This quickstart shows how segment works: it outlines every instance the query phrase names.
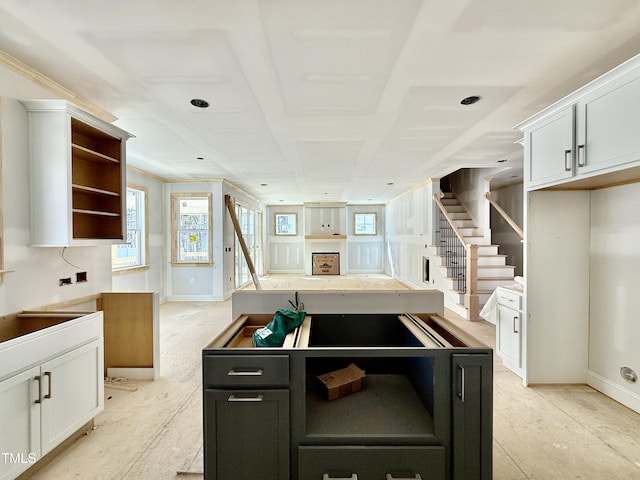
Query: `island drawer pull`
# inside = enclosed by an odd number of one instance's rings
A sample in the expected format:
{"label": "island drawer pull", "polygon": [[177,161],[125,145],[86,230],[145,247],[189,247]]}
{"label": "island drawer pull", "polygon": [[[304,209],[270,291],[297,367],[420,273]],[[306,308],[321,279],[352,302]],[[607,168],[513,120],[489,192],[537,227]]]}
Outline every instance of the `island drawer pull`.
{"label": "island drawer pull", "polygon": [[333,477],[328,474],[324,473],[326,474],[323,474],[323,480],[356,480],[358,479],[357,474],[353,474],[349,477]]}
{"label": "island drawer pull", "polygon": [[415,476],[413,477],[396,477],[390,474],[386,474],[386,480],[422,480],[422,478],[420,474],[415,474]]}
{"label": "island drawer pull", "polygon": [[259,395],[252,397],[237,397],[233,394],[228,397],[228,402],[262,402],[263,400],[263,395]]}
{"label": "island drawer pull", "polygon": [[263,369],[249,370],[238,370],[232,369],[227,372],[228,377],[229,376],[262,376],[264,372]]}

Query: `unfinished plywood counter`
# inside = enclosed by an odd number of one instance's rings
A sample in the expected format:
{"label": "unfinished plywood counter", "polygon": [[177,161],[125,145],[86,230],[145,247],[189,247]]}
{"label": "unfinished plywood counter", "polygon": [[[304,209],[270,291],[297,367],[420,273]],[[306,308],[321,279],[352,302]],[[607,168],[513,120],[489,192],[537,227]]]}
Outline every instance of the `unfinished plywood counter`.
{"label": "unfinished plywood counter", "polygon": [[[385,308],[396,312],[366,311],[380,301],[367,302],[367,295],[356,293],[361,312],[333,313],[307,307],[327,304],[326,310],[335,310],[336,302],[323,302],[324,292],[300,293],[300,299],[309,315],[300,327],[290,334],[283,348],[253,348],[245,342],[247,329],[269,322],[273,315],[263,312],[240,314],[231,325],[203,350],[205,479],[210,480],[245,478],[311,480],[344,478],[371,479],[490,479],[492,474],[492,350],[458,334],[438,312],[406,313],[400,304],[423,305],[438,301],[428,292],[419,292],[406,302],[389,302]],[[365,371],[361,390],[334,400],[327,400],[327,391],[317,377],[352,364]],[[350,292],[341,292],[343,305],[349,305]],[[265,292],[261,302],[269,306],[271,292]],[[253,296],[249,301],[255,306],[257,298]]]}

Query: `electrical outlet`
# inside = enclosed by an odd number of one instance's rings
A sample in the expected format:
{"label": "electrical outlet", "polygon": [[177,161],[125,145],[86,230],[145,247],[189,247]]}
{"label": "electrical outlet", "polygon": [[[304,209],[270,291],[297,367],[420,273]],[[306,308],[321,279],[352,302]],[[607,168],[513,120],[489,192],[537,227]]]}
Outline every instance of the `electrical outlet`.
{"label": "electrical outlet", "polygon": [[59,281],[59,286],[71,285],[72,284],[72,280],[71,277],[68,277],[64,278],[60,278]]}
{"label": "electrical outlet", "polygon": [[87,272],[77,272],[76,275],[76,283],[87,282],[88,280],[87,276]]}

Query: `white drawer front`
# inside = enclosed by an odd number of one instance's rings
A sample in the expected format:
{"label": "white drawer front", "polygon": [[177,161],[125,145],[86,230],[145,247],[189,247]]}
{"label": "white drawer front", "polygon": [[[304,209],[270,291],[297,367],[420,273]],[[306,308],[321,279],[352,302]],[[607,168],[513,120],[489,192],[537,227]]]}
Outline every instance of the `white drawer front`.
{"label": "white drawer front", "polygon": [[522,296],[519,292],[512,290],[498,287],[497,292],[497,296],[496,294],[498,304],[504,306],[518,310],[522,309]]}

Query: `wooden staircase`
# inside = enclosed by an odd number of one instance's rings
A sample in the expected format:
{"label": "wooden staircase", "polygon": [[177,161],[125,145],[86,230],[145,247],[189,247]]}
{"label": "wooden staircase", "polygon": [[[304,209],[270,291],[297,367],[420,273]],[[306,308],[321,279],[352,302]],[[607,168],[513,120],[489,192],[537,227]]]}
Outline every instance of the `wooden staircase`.
{"label": "wooden staircase", "polygon": [[[467,244],[478,244],[477,291],[481,308],[496,287],[503,285],[512,285],[514,281],[515,266],[506,265],[506,255],[498,254],[498,245],[488,244],[485,239],[464,207],[452,193],[445,193],[441,201],[450,217]],[[452,269],[449,264],[452,258],[440,249],[443,247],[437,247],[440,267],[446,270],[445,276],[447,280],[445,298],[454,311],[465,318],[469,318],[464,303],[465,293],[459,290],[457,279],[452,277]],[[440,222],[447,222],[446,218]]]}

